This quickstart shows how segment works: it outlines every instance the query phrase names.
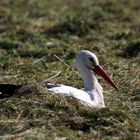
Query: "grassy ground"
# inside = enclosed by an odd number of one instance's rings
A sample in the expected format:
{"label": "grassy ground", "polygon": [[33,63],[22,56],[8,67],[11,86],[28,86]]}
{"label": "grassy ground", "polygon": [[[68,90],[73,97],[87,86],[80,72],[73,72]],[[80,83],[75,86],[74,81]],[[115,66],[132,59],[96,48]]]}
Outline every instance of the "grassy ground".
{"label": "grassy ground", "polygon": [[[7,83],[18,84],[33,83],[33,87],[23,92],[19,91],[18,94],[10,98],[0,100],[0,139],[18,139],[61,140],[73,140],[77,139],[84,140],[99,139],[113,140],[129,139],[127,140],[139,139],[140,135],[140,104],[139,106],[140,97],[140,21],[139,17],[140,13],[140,1],[136,0],[131,1],[123,0],[110,0],[106,1],[100,0],[70,0],[72,1],[64,0],[27,0],[1,0],[0,5],[0,83]],[[101,79],[99,79],[104,89],[105,102],[107,106],[105,109],[99,110],[84,107],[72,98],[60,97],[49,93],[36,85],[36,82],[45,80],[57,83],[63,83],[80,88],[82,87],[82,81],[78,73],[75,69],[73,60],[76,53],[82,49],[86,49],[96,53],[100,60],[100,62],[114,78],[120,89],[119,92],[114,91]],[[64,62],[63,64],[60,59]]]}

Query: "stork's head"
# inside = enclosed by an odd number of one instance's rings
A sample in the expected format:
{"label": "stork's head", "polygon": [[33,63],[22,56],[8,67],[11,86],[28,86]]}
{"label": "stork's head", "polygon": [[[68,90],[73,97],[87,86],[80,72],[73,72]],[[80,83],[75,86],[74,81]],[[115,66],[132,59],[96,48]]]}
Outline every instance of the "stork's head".
{"label": "stork's head", "polygon": [[85,69],[89,71],[91,71],[104,78],[105,80],[106,81],[114,88],[117,90],[118,90],[118,87],[116,85],[106,72],[99,64],[98,58],[97,58],[95,54],[90,52],[86,50],[81,50],[83,51],[80,51],[76,57],[75,62],[76,63],[76,67],[79,71],[83,71],[83,73]]}

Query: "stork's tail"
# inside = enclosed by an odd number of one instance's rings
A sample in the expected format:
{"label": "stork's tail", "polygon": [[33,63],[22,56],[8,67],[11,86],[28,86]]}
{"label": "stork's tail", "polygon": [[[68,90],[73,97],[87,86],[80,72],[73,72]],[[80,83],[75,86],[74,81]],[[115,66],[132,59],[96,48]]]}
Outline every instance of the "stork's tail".
{"label": "stork's tail", "polygon": [[20,89],[23,85],[19,85],[7,84],[0,84],[0,99],[6,98],[12,96],[15,92],[16,94],[16,91]]}

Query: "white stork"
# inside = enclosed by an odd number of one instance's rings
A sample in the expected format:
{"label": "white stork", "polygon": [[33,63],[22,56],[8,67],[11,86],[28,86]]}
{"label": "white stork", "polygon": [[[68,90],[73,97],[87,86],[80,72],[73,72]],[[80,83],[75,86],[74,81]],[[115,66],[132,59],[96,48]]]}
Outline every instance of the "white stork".
{"label": "white stork", "polygon": [[82,103],[95,108],[101,108],[105,107],[103,92],[103,88],[102,87],[95,76],[95,73],[100,76],[104,78],[111,86],[117,90],[118,90],[118,88],[111,78],[109,76],[103,69],[99,64],[99,62],[95,54],[91,53],[92,52],[85,50],[83,50],[79,52],[76,57],[75,60],[76,67],[80,73],[82,78],[84,82],[84,90],[73,87],[60,84],[53,85],[55,84],[45,83],[41,85],[46,88],[50,91],[57,94],[61,94],[65,96],[72,96],[75,98],[76,98]]}

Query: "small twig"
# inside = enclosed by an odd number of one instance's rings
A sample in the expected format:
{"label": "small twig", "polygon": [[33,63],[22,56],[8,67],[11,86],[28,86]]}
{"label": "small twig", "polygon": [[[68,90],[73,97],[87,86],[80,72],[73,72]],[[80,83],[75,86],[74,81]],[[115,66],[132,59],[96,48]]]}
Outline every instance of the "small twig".
{"label": "small twig", "polygon": [[58,59],[60,61],[66,66],[70,69],[73,69],[60,58],[56,55],[53,56]]}
{"label": "small twig", "polygon": [[46,56],[45,56],[43,57],[42,57],[33,62],[32,66],[33,65],[34,65],[39,62],[43,60]]}
{"label": "small twig", "polygon": [[46,80],[44,81],[48,81],[53,79],[59,75],[60,75],[61,71],[59,71],[59,72]]}
{"label": "small twig", "polygon": [[16,78],[20,76],[22,74],[18,74],[14,75],[4,75],[3,77],[7,79],[10,78]]}

